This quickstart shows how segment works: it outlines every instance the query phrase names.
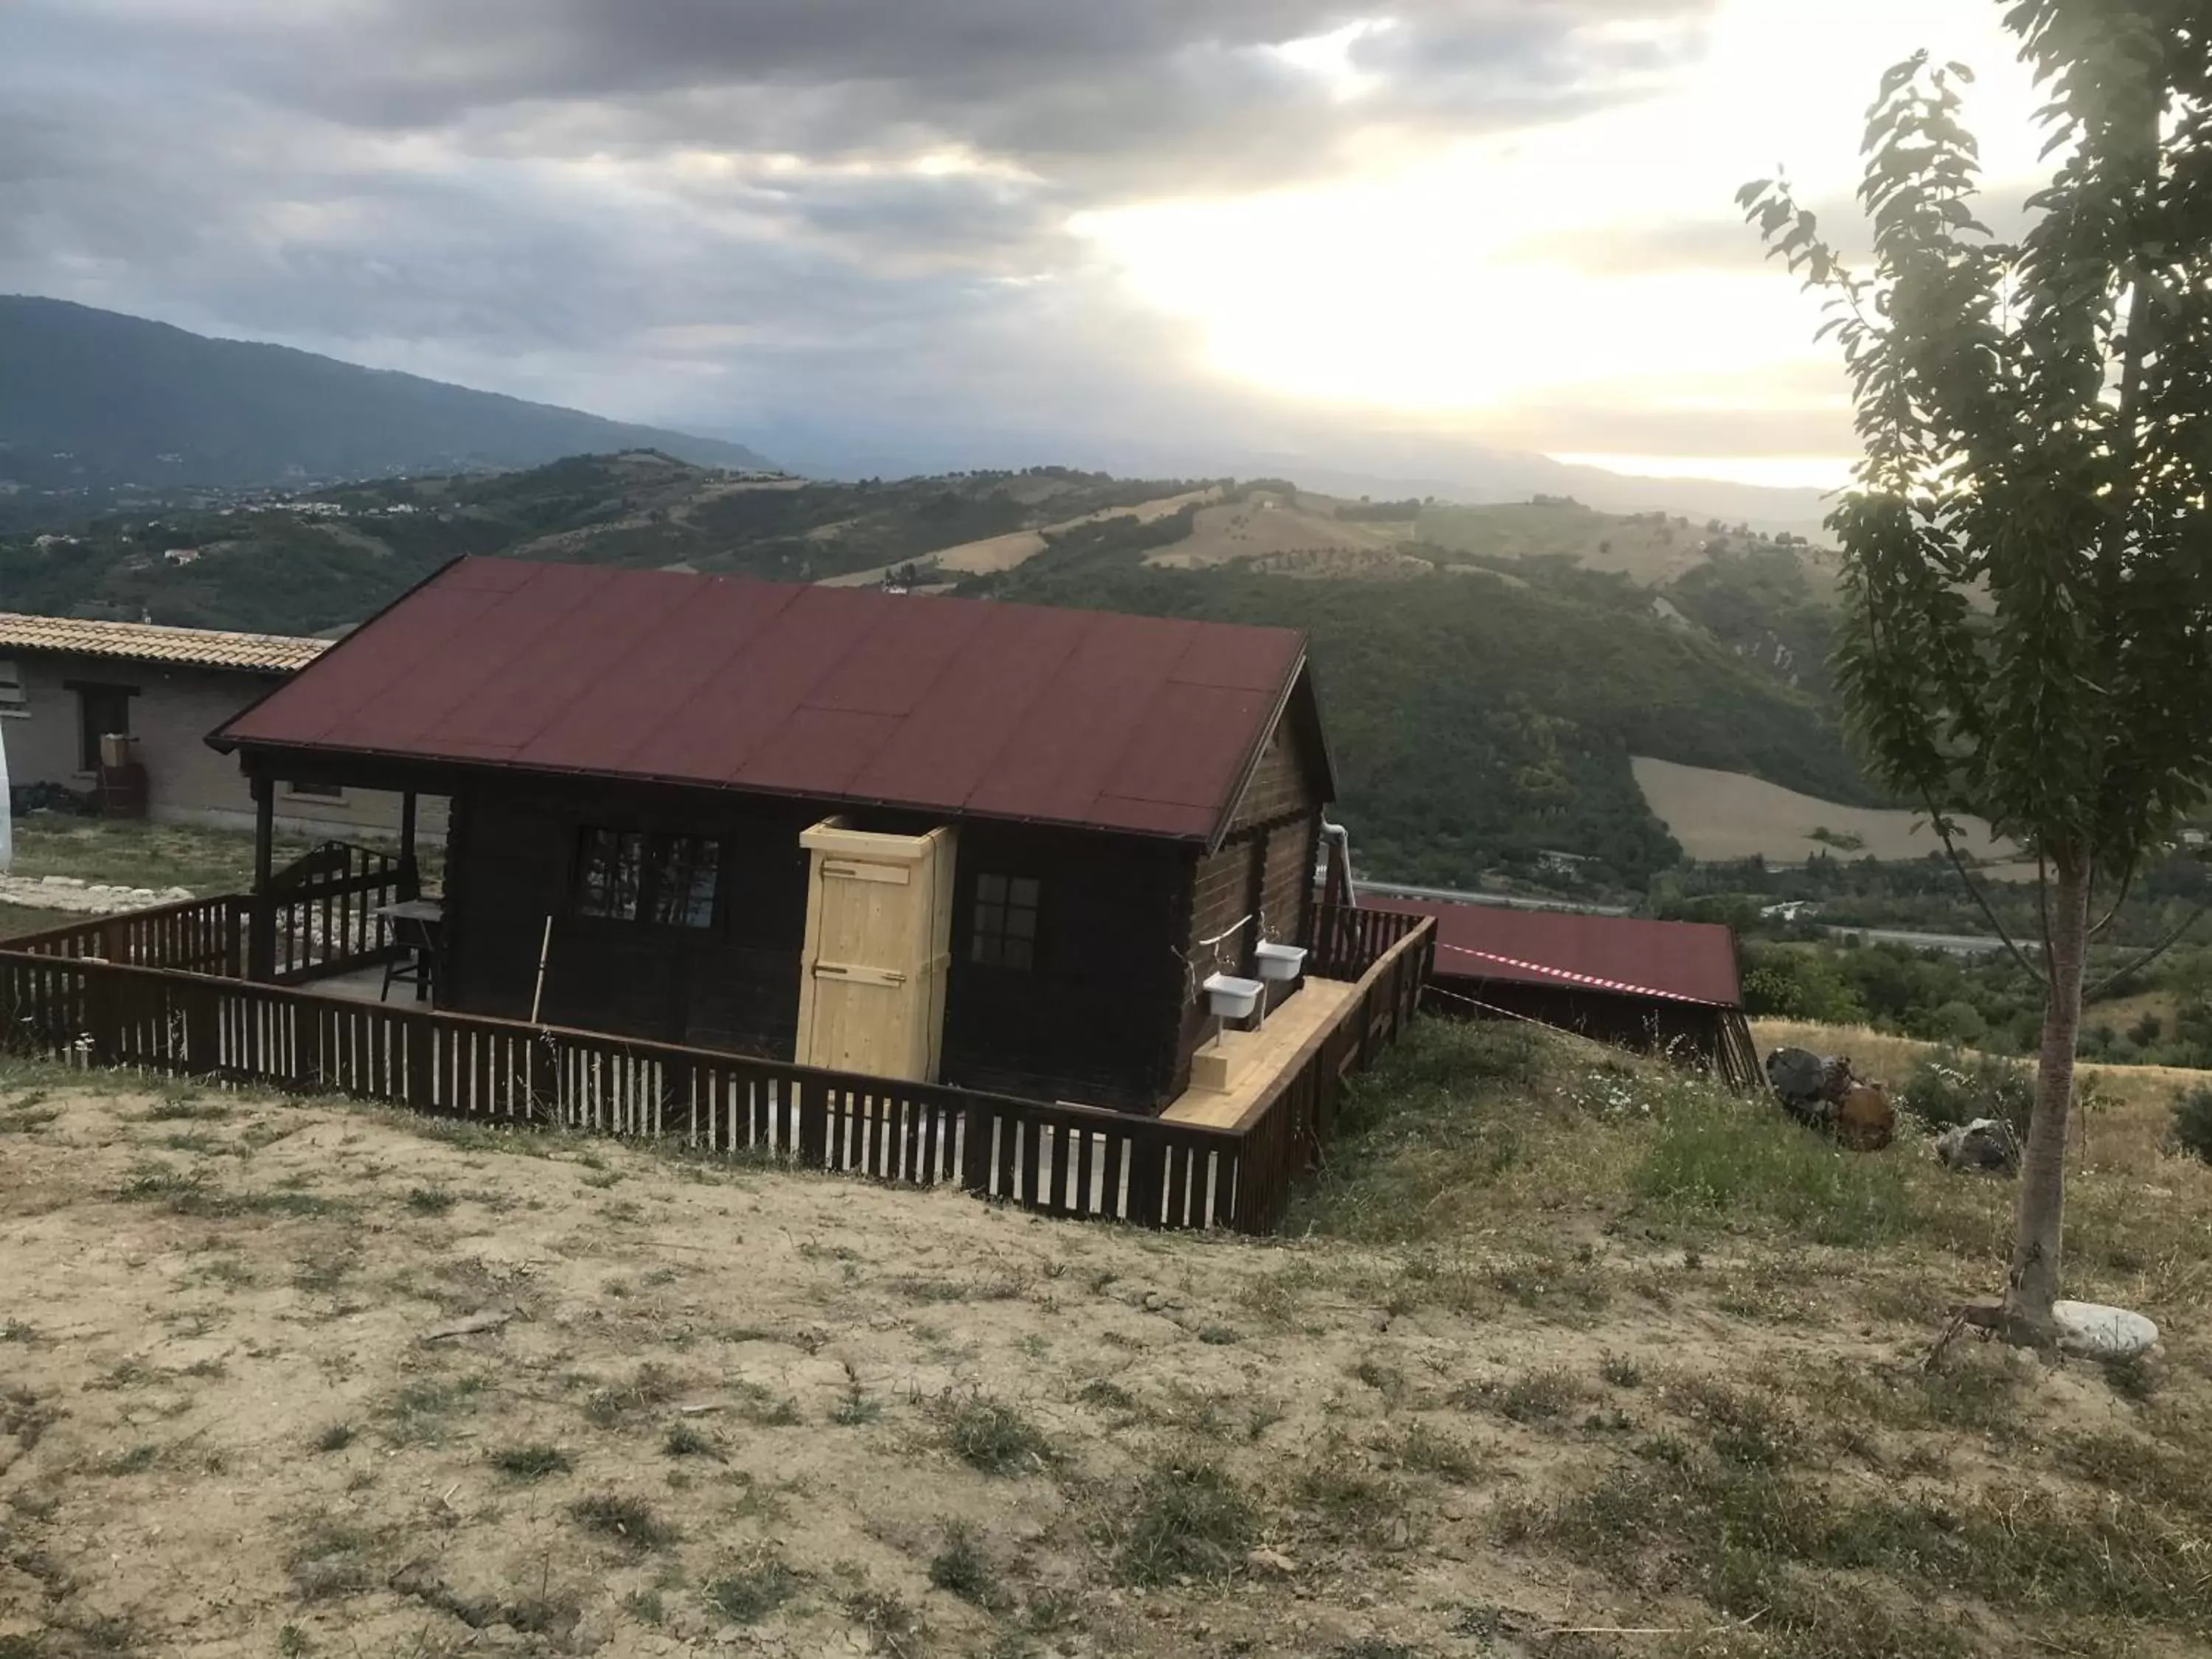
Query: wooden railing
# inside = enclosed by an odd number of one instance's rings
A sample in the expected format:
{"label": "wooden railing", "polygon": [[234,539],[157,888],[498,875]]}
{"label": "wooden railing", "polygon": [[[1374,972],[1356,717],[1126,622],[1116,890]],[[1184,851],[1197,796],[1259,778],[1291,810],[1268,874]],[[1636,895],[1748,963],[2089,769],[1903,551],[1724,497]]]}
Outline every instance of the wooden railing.
{"label": "wooden railing", "polygon": [[388,946],[385,928],[374,913],[380,908],[416,895],[407,890],[402,860],[380,850],[332,841],[315,848],[273,876],[266,898],[242,900],[251,908],[249,959],[255,976],[290,983],[339,974],[382,960]]}
{"label": "wooden railing", "polygon": [[273,876],[268,896],[222,895],[83,921],[5,941],[9,951],[237,977],[251,973],[290,983],[342,973],[382,960],[389,946],[376,909],[410,896],[401,860],[376,849],[333,841],[318,847]]}
{"label": "wooden railing", "polygon": [[1417,914],[1335,904],[1316,900],[1309,914],[1306,970],[1328,978],[1358,981],[1387,952],[1430,919]]}
{"label": "wooden railing", "polygon": [[233,895],[182,901],[144,910],[94,918],[5,941],[9,951],[73,959],[92,959],[234,976],[242,972],[242,901]]}
{"label": "wooden railing", "polygon": [[287,985],[255,982],[64,950],[0,946],[0,1048],[35,1058],[307,1092],[333,1091],[439,1115],[678,1142],[706,1152],[757,1156],[915,1186],[945,1184],[1045,1213],[1161,1227],[1271,1231],[1331,1127],[1344,1079],[1385,1048],[1414,1012],[1432,950],[1433,924],[1422,917],[1361,976],[1346,1017],[1308,1042],[1277,1086],[1227,1130],[848,1073],[602,1034],[392,1005],[331,999]]}
{"label": "wooden railing", "polygon": [[1267,1231],[1279,1223],[1297,1181],[1315,1165],[1321,1150],[1332,1138],[1346,1079],[1370,1065],[1416,1015],[1433,963],[1436,926],[1432,918],[1413,916],[1357,979],[1353,999],[1340,1019],[1316,1032],[1288,1062],[1276,1086],[1261,1097],[1229,1132],[1240,1140],[1237,1225],[1246,1231]]}

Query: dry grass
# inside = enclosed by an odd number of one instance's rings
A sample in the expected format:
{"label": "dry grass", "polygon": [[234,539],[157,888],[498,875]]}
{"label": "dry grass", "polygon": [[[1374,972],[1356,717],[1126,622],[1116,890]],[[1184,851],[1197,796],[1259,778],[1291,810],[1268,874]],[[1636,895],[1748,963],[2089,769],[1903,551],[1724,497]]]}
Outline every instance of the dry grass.
{"label": "dry grass", "polygon": [[[1146,564],[1171,568],[1199,568],[1240,560],[1279,574],[1311,575],[1372,575],[1383,573],[1398,558],[1394,550],[1411,536],[1411,525],[1340,520],[1334,517],[1333,501],[1302,495],[1297,503],[1261,492],[1242,502],[1206,507],[1195,514],[1192,534],[1184,540],[1146,555]],[[1434,568],[1427,560],[1405,562],[1424,574]]]}
{"label": "dry grass", "polygon": [[[1901,860],[1922,859],[1942,848],[1921,812],[1846,806],[1819,799],[1746,775],[1638,757],[1631,760],[1635,779],[1649,805],[1692,859],[1711,862],[1759,856],[1785,863],[1798,863],[1824,847],[1812,834],[1817,828],[1859,837],[1863,844],[1838,856]],[[1982,821],[1961,817],[1957,840],[1960,851],[1978,859],[2005,860],[2017,852],[2011,843],[1995,841]],[[2014,866],[2006,866],[1995,874],[2016,875]]]}
{"label": "dry grass", "polygon": [[[2076,1653],[2182,1654],[2212,1632],[2198,1550],[2212,1510],[2194,1473],[2211,1449],[2212,1170],[2156,1154],[2157,1077],[2106,1109],[2074,1183],[2073,1287],[2144,1308],[2168,1330],[2166,1350],[2125,1374],[1963,1345],[1923,1364],[1946,1302],[1995,1283],[2010,1193],[1940,1173],[1917,1138],[1866,1158],[1641,1063],[1510,1030],[1426,1026],[1357,1093],[1330,1168],[1278,1241],[1162,1236],[1048,1222],[944,1194],[680,1160],[608,1142],[509,1136],[240,1091],[190,1118],[193,1150],[166,1145],[193,1098],[54,1072],[0,1071],[0,1098],[58,1109],[8,1135],[0,1218],[10,1269],[0,1293],[0,1654],[191,1648],[456,1654],[488,1646],[622,1656],[726,1639],[783,1652],[1595,1656],[2012,1654],[2036,1638]],[[489,1305],[516,1310],[499,1330],[428,1343],[428,1329]],[[1596,1626],[1673,1633],[1546,1636]]]}

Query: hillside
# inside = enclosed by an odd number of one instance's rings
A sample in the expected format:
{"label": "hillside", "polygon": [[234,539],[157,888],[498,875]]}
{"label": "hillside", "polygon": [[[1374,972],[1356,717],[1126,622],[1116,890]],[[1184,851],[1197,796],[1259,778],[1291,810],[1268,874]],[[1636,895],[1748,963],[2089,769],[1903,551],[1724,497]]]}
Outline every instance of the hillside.
{"label": "hillside", "polygon": [[[148,1654],[1025,1656],[1298,1656],[1300,1659],[1939,1659],[2201,1654],[2212,1616],[2200,1451],[2212,1453],[2210,1170],[2160,1148],[2179,1077],[2093,1070],[2094,1155],[2069,1174],[2069,1285],[2154,1316],[2167,1340],[2148,1360],[2107,1368],[1931,1336],[1954,1299],[2002,1279],[2011,1191],[1941,1170],[1917,1123],[1882,1154],[1843,1154],[1771,1109],[1569,1038],[1428,1019],[1346,1100],[1326,1170],[1302,1192],[1291,1237],[1258,1240],[1051,1222],[962,1196],[710,1158],[665,1142],[512,1130],[118,1073],[0,1066],[1,1219],[15,1267],[0,1292],[0,1651],[39,1659]],[[1792,1030],[1769,1036],[1870,1057],[1861,1033]]]}
{"label": "hillside", "polygon": [[575,453],[651,447],[697,463],[741,468],[767,465],[743,447],[614,421],[271,345],[210,338],[136,317],[30,296],[0,296],[0,477],[33,501],[51,490],[99,504],[118,487],[239,486],[477,467],[529,466]]}
{"label": "hillside", "polygon": [[314,499],[103,519],[76,542],[0,539],[0,587],[11,608],[289,633],[324,632],[355,623],[455,555],[493,554],[819,581],[900,580],[939,591],[1303,627],[1310,632],[1362,867],[1374,876],[1462,885],[1498,873],[1559,884],[1561,853],[1594,861],[1571,878],[1601,893],[1638,889],[1681,854],[1632,776],[1632,755],[1748,775],[1827,802],[1877,806],[1840,746],[1822,681],[1799,684],[1826,616],[1791,545],[1714,550],[1662,587],[1586,562],[1659,537],[1656,522],[1548,506],[1440,511],[1421,501],[1362,502],[1302,492],[1287,481],[1127,480],[1056,468],[847,483],[735,477],[635,451],[500,475],[394,479],[321,491]]}
{"label": "hillside", "polygon": [[1343,811],[1370,873],[1424,882],[1467,884],[1497,868],[1531,875],[1555,851],[1596,860],[1585,878],[1639,886],[1680,853],[1646,804],[1630,769],[1632,753],[1753,775],[1823,799],[1874,805],[1823,707],[1698,631],[1654,613],[1650,594],[1616,577],[1572,583],[1474,579],[1409,560],[1384,580],[1287,580],[1261,563],[1165,569],[1157,562],[1180,550],[1168,520],[1144,527],[1103,526],[1066,538],[1012,572],[971,580],[957,591],[1020,600],[1293,626],[1308,631],[1341,773]]}

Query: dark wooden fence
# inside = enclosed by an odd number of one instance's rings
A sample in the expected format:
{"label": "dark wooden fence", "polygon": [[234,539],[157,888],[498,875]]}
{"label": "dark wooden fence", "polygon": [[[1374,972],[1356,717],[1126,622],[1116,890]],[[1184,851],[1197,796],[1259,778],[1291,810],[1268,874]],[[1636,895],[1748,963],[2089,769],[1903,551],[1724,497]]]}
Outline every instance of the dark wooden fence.
{"label": "dark wooden fence", "polygon": [[1379,948],[1357,975],[1355,997],[1341,1018],[1315,1033],[1285,1067],[1278,1086],[1257,1101],[1230,1131],[1242,1139],[1240,1199],[1271,1228],[1280,1219],[1296,1182],[1315,1165],[1321,1150],[1334,1137],[1336,1113],[1347,1079],[1363,1070],[1390,1046],[1417,1013],[1434,958],[1435,924],[1431,917],[1413,916],[1403,929],[1372,929],[1358,934]]}
{"label": "dark wooden fence", "polygon": [[262,929],[267,951],[258,963],[266,977],[295,983],[381,962],[389,946],[375,909],[406,896],[400,860],[378,850],[332,841],[313,849],[273,876],[267,898],[221,895],[85,921],[5,941],[9,951],[237,977],[248,973],[256,927]]}
{"label": "dark wooden fence", "polygon": [[1337,980],[1358,980],[1390,949],[1425,924],[1432,925],[1431,919],[1415,914],[1336,904],[1316,900],[1309,914],[1306,970]]}
{"label": "dark wooden fence", "polygon": [[273,876],[265,899],[246,898],[254,976],[294,983],[345,972],[383,960],[389,947],[386,928],[374,913],[380,907],[417,896],[409,890],[401,859],[380,850],[331,841],[313,849]]}
{"label": "dark wooden fence", "polygon": [[242,971],[240,899],[228,895],[205,899],[185,900],[140,911],[91,919],[4,941],[7,951],[72,959],[91,959],[234,976]]}
{"label": "dark wooden fence", "polygon": [[62,1061],[306,1092],[335,1091],[422,1112],[496,1124],[556,1126],[580,1132],[673,1140],[706,1152],[758,1156],[915,1186],[948,1184],[1048,1214],[1158,1226],[1270,1231],[1329,1128],[1344,1079],[1385,1047],[1414,1012],[1432,945],[1433,924],[1419,922],[1366,966],[1346,1018],[1308,1042],[1279,1085],[1230,1130],[857,1075],[672,1045],[407,1006],[329,999],[286,985],[252,982],[68,951],[0,948],[0,1044],[16,1053]]}

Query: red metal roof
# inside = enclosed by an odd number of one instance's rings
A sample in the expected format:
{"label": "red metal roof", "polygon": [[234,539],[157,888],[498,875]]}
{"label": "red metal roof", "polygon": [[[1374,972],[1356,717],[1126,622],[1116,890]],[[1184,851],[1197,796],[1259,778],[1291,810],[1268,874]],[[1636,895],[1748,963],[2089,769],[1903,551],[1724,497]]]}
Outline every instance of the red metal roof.
{"label": "red metal roof", "polygon": [[471,557],[447,568],[210,738],[220,747],[263,745],[659,780],[1197,838],[1215,834],[1304,664],[1303,636],[1288,630],[661,572]]}
{"label": "red metal roof", "polygon": [[1735,1007],[1741,1000],[1733,933],[1721,926],[1362,895],[1361,906],[1434,916],[1437,922],[1437,977],[1510,981]]}

